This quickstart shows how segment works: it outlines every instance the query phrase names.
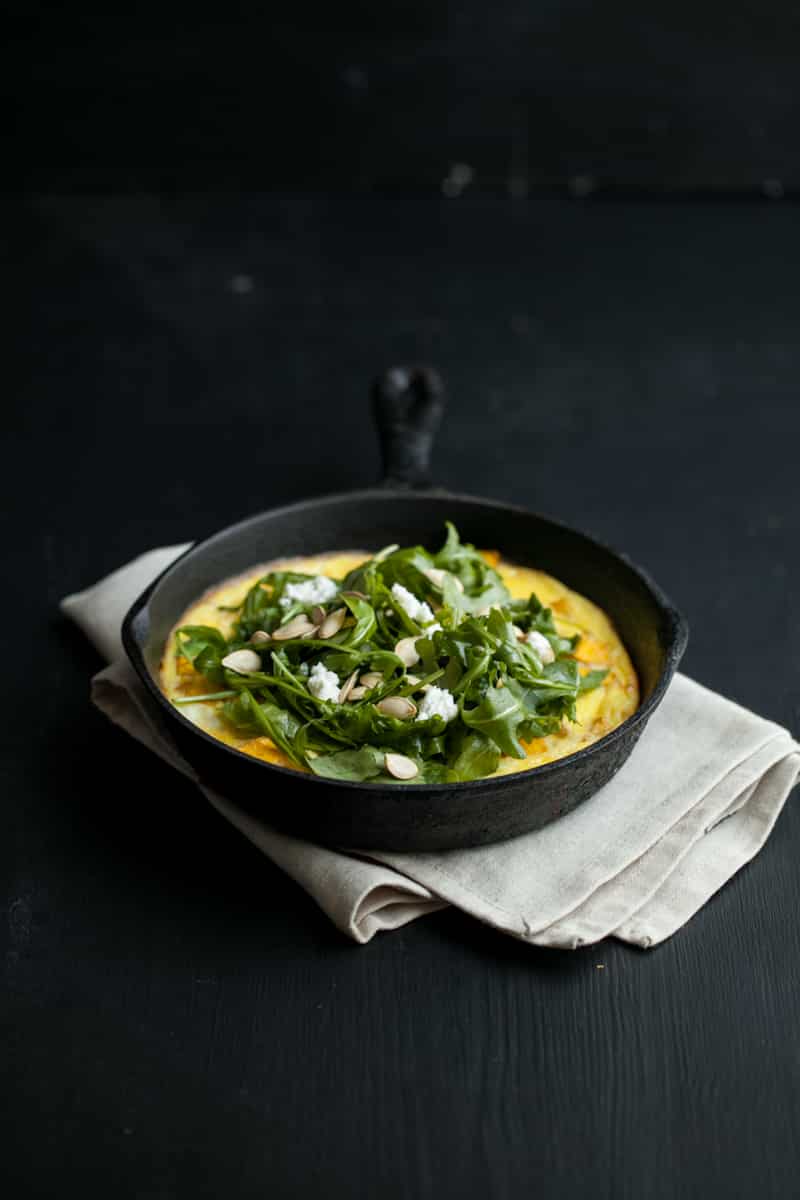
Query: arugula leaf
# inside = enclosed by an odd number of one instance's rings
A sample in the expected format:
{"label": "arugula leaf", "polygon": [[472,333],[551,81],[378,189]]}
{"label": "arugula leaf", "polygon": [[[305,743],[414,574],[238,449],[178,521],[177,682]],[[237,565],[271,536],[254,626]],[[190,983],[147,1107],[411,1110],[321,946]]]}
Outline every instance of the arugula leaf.
{"label": "arugula leaf", "polygon": [[470,611],[468,597],[465,601],[464,594],[456,582],[456,577],[448,573],[444,577],[442,588],[443,608],[438,615],[438,620],[447,627],[457,627],[462,619],[465,612]]}
{"label": "arugula leaf", "polygon": [[344,601],[356,620],[355,626],[347,632],[345,639],[340,644],[342,648],[354,649],[366,641],[374,632],[376,628],[376,619],[373,607],[366,601],[354,596],[344,596]]}
{"label": "arugula leaf", "polygon": [[221,663],[222,658],[228,653],[228,645],[222,633],[214,627],[189,625],[181,627],[176,633],[176,642],[179,654],[190,661],[195,670],[211,682],[220,686],[226,683],[226,673]]}
{"label": "arugula leaf", "polygon": [[216,648],[223,657],[227,651],[227,643],[223,634],[214,627],[198,625],[187,625],[178,629],[176,637],[177,643],[177,653],[193,663],[198,654],[210,646]]}
{"label": "arugula leaf", "polygon": [[[418,774],[412,781],[405,781],[415,784],[444,784],[458,782],[452,769],[445,764],[434,760],[421,761],[413,756],[418,768]],[[388,776],[385,781],[394,784],[402,783]]]}
{"label": "arugula leaf", "polygon": [[237,695],[234,691],[228,689],[214,693],[198,694],[173,698],[172,703],[177,706],[201,702],[212,701],[231,697]]}
{"label": "arugula leaf", "polygon": [[384,752],[368,745],[356,750],[343,750],[332,754],[315,756],[307,758],[307,764],[313,773],[325,778],[349,781],[366,781],[384,772]]}
{"label": "arugula leaf", "polygon": [[461,713],[462,720],[469,726],[492,740],[501,752],[520,759],[525,758],[525,751],[520,743],[516,732],[519,725],[528,715],[520,697],[514,694],[511,688],[507,686],[502,688],[493,687],[487,690],[480,704],[469,710],[462,708]]}
{"label": "arugula leaf", "polygon": [[461,737],[456,755],[451,764],[451,768],[457,781],[468,781],[484,777],[493,773],[499,764],[501,753],[497,745],[484,734],[474,730]]}
{"label": "arugula leaf", "polygon": [[373,557],[349,572],[342,584],[342,591],[357,591],[371,597],[380,580],[379,569],[377,560]]}
{"label": "arugula leaf", "polygon": [[300,728],[300,723],[294,715],[286,709],[266,701],[259,703],[249,690],[243,690],[235,700],[228,701],[225,705],[223,711],[226,718],[233,726],[242,732],[258,736],[267,736],[296,763],[303,766],[295,751],[294,740]]}
{"label": "arugula leaf", "polygon": [[446,522],[447,538],[445,544],[434,557],[434,563],[437,568],[445,570],[460,579],[464,587],[461,604],[464,611],[475,613],[495,603],[507,603],[510,597],[508,590],[501,577],[495,569],[491,567],[473,545],[461,543],[457,530],[451,522]]}
{"label": "arugula leaf", "polygon": [[396,780],[385,771],[385,751],[368,745],[358,750],[345,750],[326,755],[309,757],[308,765],[315,774],[325,778],[348,781],[363,782],[380,776],[382,783],[392,784],[409,783],[447,783],[456,781],[453,771],[444,764],[431,761],[425,761],[413,755],[408,755],[417,766],[418,772],[412,781]]}
{"label": "arugula leaf", "polygon": [[581,677],[578,690],[582,694],[595,689],[600,686],[608,674],[608,669],[592,669],[585,675]]}
{"label": "arugula leaf", "polygon": [[381,561],[379,571],[385,585],[389,590],[396,583],[403,585],[414,594],[425,599],[435,589],[425,573],[435,566],[432,556],[420,546],[396,550]]}

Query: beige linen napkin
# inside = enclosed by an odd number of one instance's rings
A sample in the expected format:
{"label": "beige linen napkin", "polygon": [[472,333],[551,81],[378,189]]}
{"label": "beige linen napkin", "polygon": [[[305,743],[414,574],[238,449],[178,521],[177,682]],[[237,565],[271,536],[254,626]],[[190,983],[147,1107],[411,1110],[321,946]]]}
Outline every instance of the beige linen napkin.
{"label": "beige linen napkin", "polygon": [[[449,902],[496,928],[534,944],[572,948],[613,936],[646,948],[672,935],[762,847],[800,773],[800,748],[786,731],[678,674],[627,763],[604,789],[575,811],[538,832],[492,846],[451,852],[363,855],[329,849],[285,835],[198,783],[208,801],[306,890],[342,931],[362,943],[377,932],[398,927]],[[65,598],[61,609],[75,620],[111,665],[93,678],[92,700],[111,719],[182,772],[196,779],[192,770],[152,727],[142,702],[140,686],[122,651],[119,632],[124,613],[143,588],[186,547],[172,546],[147,553],[84,592]]]}

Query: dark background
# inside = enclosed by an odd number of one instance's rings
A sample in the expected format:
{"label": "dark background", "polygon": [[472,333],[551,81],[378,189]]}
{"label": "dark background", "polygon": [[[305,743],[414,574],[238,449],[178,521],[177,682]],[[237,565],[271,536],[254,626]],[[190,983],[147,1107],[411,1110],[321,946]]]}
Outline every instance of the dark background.
{"label": "dark background", "polygon": [[7,15],[0,82],[11,124],[3,155],[18,164],[13,181],[51,189],[150,189],[169,186],[301,186],[315,189],[438,186],[452,162],[470,165],[478,181],[520,197],[543,187],[576,191],[700,192],[780,195],[800,187],[797,68],[800,51],[800,12],[786,0],[758,5],[689,0],[637,4],[630,0],[499,0],[408,0],[378,4],[369,0],[341,0],[337,4],[263,5],[228,3],[223,9],[137,5],[101,8],[28,4]]}
{"label": "dark background", "polygon": [[57,602],[148,547],[198,537],[261,507],[374,481],[379,459],[365,404],[369,379],[388,362],[430,360],[446,373],[452,399],[433,464],[438,482],[545,510],[618,546],[648,567],[691,620],[687,673],[799,732],[798,288],[797,19],[789,9],[566,4],[342,6],[282,13],[269,28],[244,10],[146,21],[141,10],[103,17],[28,9],[9,30],[3,79],[15,125],[7,144],[3,497],[7,622],[1,854],[7,898],[4,1014],[6,1145],[0,1170],[12,1198],[79,1193],[123,1198],[376,1197],[791,1197],[797,1193],[800,1068],[797,1029],[800,822],[791,802],[762,854],[669,943],[645,954],[612,942],[574,953],[535,950],[447,910],[357,949],[334,931],[312,902],[159,763],[92,712],[86,694],[97,656],[57,614]]}

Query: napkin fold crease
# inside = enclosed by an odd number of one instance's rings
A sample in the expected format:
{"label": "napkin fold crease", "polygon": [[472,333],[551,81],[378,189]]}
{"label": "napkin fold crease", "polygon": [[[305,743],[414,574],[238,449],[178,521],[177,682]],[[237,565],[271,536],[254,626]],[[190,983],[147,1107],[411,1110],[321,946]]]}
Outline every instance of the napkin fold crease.
{"label": "napkin fold crease", "polygon": [[536,945],[573,949],[611,936],[647,949],[681,928],[763,845],[800,773],[800,747],[785,730],[678,674],[627,763],[604,789],[577,809],[542,830],[497,845],[445,852],[404,854],[332,850],[282,833],[203,785],[173,746],[153,727],[142,699],[142,687],[123,653],[119,631],[126,610],[143,589],[186,548],[184,544],[148,552],[90,588],[62,600],[62,610],[79,625],[110,665],[92,679],[92,700],[108,718],[195,782],[209,802],[262,852],[309,893],[338,928],[360,944],[450,903],[499,930]]}

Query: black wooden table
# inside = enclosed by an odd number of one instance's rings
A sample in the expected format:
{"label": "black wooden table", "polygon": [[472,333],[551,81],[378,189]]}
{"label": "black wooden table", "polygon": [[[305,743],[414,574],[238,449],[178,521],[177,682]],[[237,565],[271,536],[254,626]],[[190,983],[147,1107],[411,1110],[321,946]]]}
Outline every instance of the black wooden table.
{"label": "black wooden table", "polygon": [[226,1198],[629,1198],[788,1197],[798,1195],[800,1092],[798,1017],[800,814],[790,801],[763,853],[667,945],[645,953],[611,942],[573,953],[531,949],[448,910],[356,948],[335,931],[311,901],[205,804],[194,790],[89,708],[87,682],[99,659],[57,612],[57,601],[149,547],[198,537],[246,513],[295,498],[372,482],[379,468],[365,400],[369,377],[392,361],[430,360],[447,374],[452,401],[434,467],[442,484],[529,505],[586,528],[648,566],[692,621],[686,672],[798,732],[800,717],[798,411],[800,227],[796,209],[777,205],[577,204],[466,190],[459,198],[408,192],[70,199],[18,202],[9,213],[11,362],[4,390],[5,592],[15,600],[5,628],[3,856],[7,881],[5,1194],[12,1199],[69,1194],[142,1200]]}

